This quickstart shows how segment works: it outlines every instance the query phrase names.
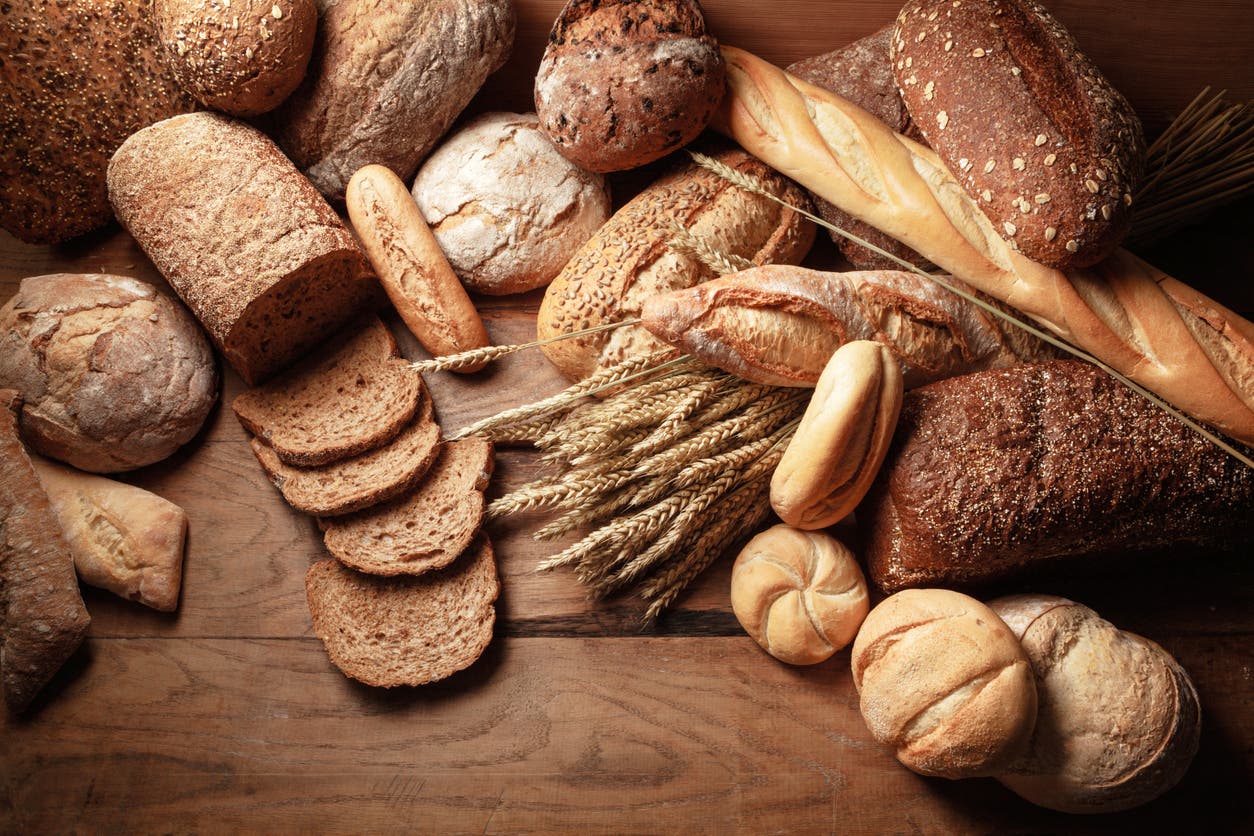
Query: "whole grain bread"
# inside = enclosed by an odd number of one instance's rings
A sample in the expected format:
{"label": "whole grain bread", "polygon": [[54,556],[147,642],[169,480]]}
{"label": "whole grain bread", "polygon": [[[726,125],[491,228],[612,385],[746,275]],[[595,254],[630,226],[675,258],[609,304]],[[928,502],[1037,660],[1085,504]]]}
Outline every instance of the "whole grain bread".
{"label": "whole grain bread", "polygon": [[0,390],[0,674],[5,702],[11,712],[23,712],[38,693],[83,641],[90,623],[75,576],[73,560],[51,506],[18,435],[19,394],[13,390]]}
{"label": "whole grain bread", "polygon": [[466,548],[480,530],[484,514],[483,492],[487,486],[494,464],[492,445],[479,437],[444,443],[439,457],[420,486],[413,492],[396,500],[349,515],[319,520],[324,528],[324,541],[329,551],[347,565],[364,572],[379,575],[417,575],[447,566]]}
{"label": "whole grain bread", "polygon": [[396,341],[385,323],[373,316],[355,322],[328,342],[322,349],[275,380],[240,393],[231,404],[243,427],[267,444],[282,462],[310,468],[346,459],[389,443],[408,425],[426,398],[422,379],[398,353]]}
{"label": "whole grain bread", "polygon": [[332,662],[347,676],[377,688],[433,683],[473,664],[491,640],[499,585],[492,548],[487,536],[480,536],[453,565],[418,577],[381,578],[354,571],[335,560],[323,560],[312,565],[306,576],[306,591],[315,633],[323,642]]}

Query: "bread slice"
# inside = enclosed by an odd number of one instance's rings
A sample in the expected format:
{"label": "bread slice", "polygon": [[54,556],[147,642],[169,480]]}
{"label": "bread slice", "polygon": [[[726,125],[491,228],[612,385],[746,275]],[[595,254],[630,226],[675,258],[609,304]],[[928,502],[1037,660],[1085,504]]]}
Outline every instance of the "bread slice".
{"label": "bread slice", "polygon": [[382,578],[357,572],[334,560],[323,560],[311,566],[306,577],[306,591],[315,633],[323,642],[332,662],[346,675],[371,686],[385,687],[426,684],[440,680],[471,665],[482,653],[492,638],[499,584],[492,547],[486,536],[480,536],[461,558],[447,568],[418,577]]}
{"label": "bread slice", "polygon": [[334,516],[353,512],[390,500],[413,489],[427,473],[439,453],[441,429],[434,420],[431,399],[425,394],[417,416],[394,440],[383,446],[337,462],[315,467],[301,467],[284,464],[273,449],[255,437],[251,443],[252,449],[267,474],[289,504],[299,511],[317,516]]}
{"label": "bread slice", "polygon": [[425,390],[421,379],[398,354],[396,343],[387,326],[375,316],[351,326],[322,351],[271,382],[249,389],[235,398],[232,408],[245,428],[266,443],[285,464],[312,467],[344,459],[389,443],[411,420],[422,401]]}
{"label": "bread slice", "polygon": [[493,451],[490,443],[479,437],[445,443],[437,461],[419,488],[402,498],[349,515],[319,520],[324,529],[324,540],[329,551],[347,565],[364,572],[380,575],[419,574],[447,566],[465,550],[481,527],[484,513],[483,492],[487,485],[493,468]]}
{"label": "bread slice", "polygon": [[51,506],[18,435],[18,416],[21,400],[16,390],[0,390],[0,675],[5,703],[12,712],[22,712],[83,641],[90,623],[75,576],[73,560]]}

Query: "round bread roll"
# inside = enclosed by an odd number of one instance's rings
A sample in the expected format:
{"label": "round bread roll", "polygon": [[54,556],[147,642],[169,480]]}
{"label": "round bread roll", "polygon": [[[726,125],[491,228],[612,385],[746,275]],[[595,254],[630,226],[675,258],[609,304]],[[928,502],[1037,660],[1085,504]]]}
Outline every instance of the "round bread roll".
{"label": "round bread roll", "polygon": [[314,0],[154,0],[153,13],[165,60],[180,86],[204,106],[241,117],[260,115],[278,106],[302,81],[313,50],[318,15]]}
{"label": "round bread roll", "polygon": [[869,609],[868,594],[864,577],[852,553],[840,542],[825,533],[803,531],[781,524],[762,532],[749,541],[734,562],[731,583],[731,603],[738,620],[747,633],[772,656],[788,664],[809,665],[825,661],[852,641]]}
{"label": "round bread roll", "polygon": [[882,601],[866,618],[855,640],[852,652],[852,668],[864,719],[875,740],[893,747],[900,763],[920,774],[952,778],[996,775],[1024,751],[1036,719],[1037,703],[1031,668],[1013,633],[989,607],[961,593],[938,589],[905,590]]}
{"label": "round bread roll", "polygon": [[54,274],[23,279],[17,293],[0,311],[0,387],[17,389],[25,399],[20,424],[24,440],[38,452],[87,471],[105,473],[134,469],[166,458],[198,432],[217,396],[217,371],[207,339],[186,310],[148,284],[135,279],[109,275]]}
{"label": "round bread roll", "polygon": [[1019,638],[1034,671],[1041,710],[1026,754],[997,779],[1010,789],[1035,804],[1068,813],[1104,813],[1129,809],[1154,799],[1175,785],[1186,772],[1198,748],[1201,720],[1197,693],[1186,671],[1155,642],[1118,629],[1086,606],[1055,596],[1018,595],[995,600],[989,604]]}
{"label": "round bread roll", "polygon": [[611,214],[610,192],[603,176],[582,170],[563,156],[540,130],[537,115],[495,112],[480,115],[451,136],[424,163],[413,182],[413,196],[455,273],[469,289],[485,294],[521,293],[547,285]]}
{"label": "round bread roll", "polygon": [[567,158],[589,171],[610,172],[637,167],[658,159],[698,137],[723,99],[726,70],[716,41],[708,32],[697,0],[638,0],[569,0],[557,18],[537,72],[534,97],[541,127]]}

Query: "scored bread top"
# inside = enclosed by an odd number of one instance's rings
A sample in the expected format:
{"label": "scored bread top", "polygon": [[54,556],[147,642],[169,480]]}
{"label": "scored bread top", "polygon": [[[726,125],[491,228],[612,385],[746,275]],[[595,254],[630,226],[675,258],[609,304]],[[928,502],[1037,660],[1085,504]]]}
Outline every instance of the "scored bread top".
{"label": "scored bread top", "polygon": [[396,343],[386,325],[376,317],[368,317],[333,338],[322,351],[271,381],[241,393],[233,402],[233,410],[246,429],[263,440],[284,463],[308,467],[338,461],[389,443],[410,421],[424,399],[425,390],[420,376],[398,354]]}
{"label": "scored bread top", "polygon": [[437,681],[465,668],[477,660],[492,638],[499,584],[493,550],[487,536],[480,536],[453,566],[418,577],[381,578],[354,571],[334,559],[315,562],[306,575],[306,593],[316,635],[323,641],[331,661],[347,676],[375,687],[419,685]]}
{"label": "scored bread top", "polygon": [[490,443],[479,437],[445,443],[439,457],[418,489],[403,497],[350,515],[322,520],[325,544],[332,554],[349,566],[368,573],[382,575],[419,574],[444,567],[456,559],[481,529],[484,511],[483,491],[487,486],[493,467],[493,449]]}

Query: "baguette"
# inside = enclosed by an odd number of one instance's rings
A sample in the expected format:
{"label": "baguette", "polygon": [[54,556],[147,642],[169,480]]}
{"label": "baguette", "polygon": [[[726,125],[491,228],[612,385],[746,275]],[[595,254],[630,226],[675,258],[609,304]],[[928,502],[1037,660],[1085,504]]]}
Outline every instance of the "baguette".
{"label": "baguette", "polygon": [[907,244],[941,268],[980,290],[1024,312],[1055,333],[1195,417],[1247,444],[1254,443],[1254,324],[1121,249],[1093,268],[1062,273],[1027,259],[1008,244],[930,150],[893,132],[878,120],[837,95],[808,84],[741,50],[724,46],[730,90],[715,124],[750,152],[834,204]]}

